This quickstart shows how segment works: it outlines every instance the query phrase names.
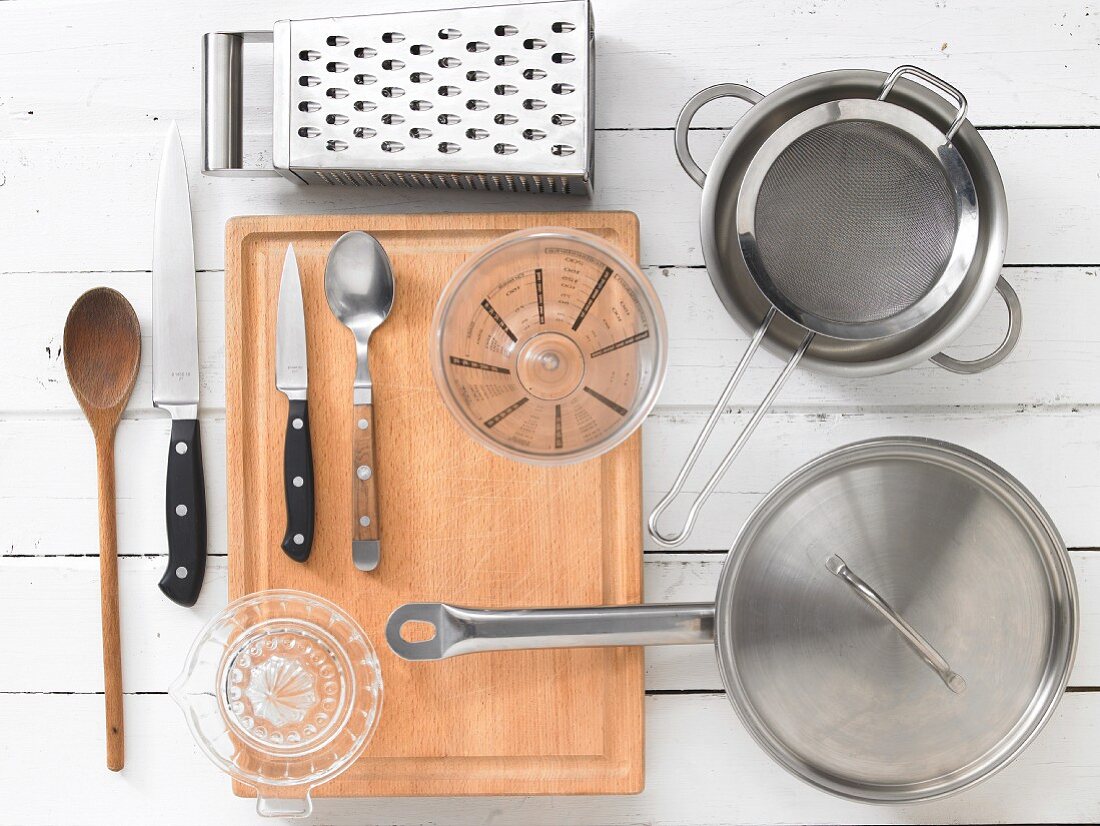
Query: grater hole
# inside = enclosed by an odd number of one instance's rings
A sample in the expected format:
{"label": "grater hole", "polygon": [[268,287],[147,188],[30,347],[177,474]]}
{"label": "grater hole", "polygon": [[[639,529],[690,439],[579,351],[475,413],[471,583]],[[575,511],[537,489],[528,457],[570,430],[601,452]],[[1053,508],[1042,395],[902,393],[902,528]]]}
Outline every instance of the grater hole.
{"label": "grater hole", "polygon": [[381,146],[382,150],[389,153],[400,152],[405,148],[403,144],[397,141],[389,140],[382,142]]}
{"label": "grater hole", "polygon": [[480,70],[471,70],[466,73],[466,79],[470,81],[477,82],[485,81],[489,78],[489,74],[487,72]]}
{"label": "grater hole", "polygon": [[360,100],[353,103],[355,110],[362,112],[370,112],[377,108],[377,104],[375,102],[366,100]]}
{"label": "grater hole", "polygon": [[438,60],[438,65],[442,68],[453,68],[461,66],[461,59],[454,57],[443,57]]}
{"label": "grater hole", "polygon": [[565,52],[557,52],[552,55],[552,62],[559,64],[569,64],[575,61],[575,55]]}
{"label": "grater hole", "polygon": [[551,121],[554,125],[565,126],[572,125],[576,119],[573,115],[562,113],[564,114],[556,114],[551,117]]}
{"label": "grater hole", "polygon": [[445,28],[439,30],[438,37],[443,40],[453,40],[461,37],[461,32],[453,28]]}
{"label": "grater hole", "polygon": [[569,156],[575,153],[576,150],[571,146],[563,144],[556,144],[551,149],[552,154],[559,156]]}
{"label": "grater hole", "polygon": [[429,83],[433,80],[433,76],[431,74],[424,72],[414,72],[409,76],[412,83]]}
{"label": "grater hole", "polygon": [[320,78],[313,76],[306,75],[299,78],[299,85],[306,87],[312,87],[320,84]]}
{"label": "grater hole", "polygon": [[377,55],[377,50],[370,47],[359,47],[354,50],[354,56],[357,58],[371,58]]}
{"label": "grater hole", "polygon": [[299,59],[303,61],[315,61],[321,58],[321,54],[314,50],[303,50],[299,52]]}
{"label": "grater hole", "polygon": [[298,104],[298,109],[303,112],[314,112],[319,111],[321,107],[320,103],[313,101],[303,101]]}
{"label": "grater hole", "polygon": [[382,90],[382,96],[389,98],[396,98],[404,95],[404,88],[393,86],[391,87],[384,87]]}
{"label": "grater hole", "polygon": [[356,138],[366,139],[374,137],[377,133],[375,129],[368,127],[360,126],[354,128],[353,133]]}
{"label": "grater hole", "polygon": [[572,84],[566,83],[554,83],[551,88],[553,93],[561,95],[570,94],[574,92],[575,88]]}
{"label": "grater hole", "polygon": [[505,155],[513,154],[518,151],[516,146],[506,143],[497,143],[494,147],[494,152],[498,154]]}
{"label": "grater hole", "polygon": [[400,70],[404,68],[406,64],[402,61],[398,59],[387,59],[382,61],[382,68],[385,70]]}
{"label": "grater hole", "polygon": [[448,85],[438,87],[438,95],[445,97],[454,97],[459,95],[461,90],[457,87]]}
{"label": "grater hole", "polygon": [[381,116],[381,121],[387,125],[399,125],[404,123],[405,119],[402,115],[388,113]]}
{"label": "grater hole", "polygon": [[471,41],[466,44],[466,51],[473,53],[481,53],[487,51],[489,48],[488,44],[482,41]]}
{"label": "grater hole", "polygon": [[339,140],[328,140],[325,147],[330,151],[342,151],[346,149],[348,145],[346,142]]}
{"label": "grater hole", "polygon": [[543,100],[535,98],[531,98],[524,100],[523,107],[528,110],[536,111],[545,108],[547,104]]}
{"label": "grater hole", "polygon": [[544,69],[530,68],[523,71],[523,78],[530,80],[539,80],[545,78],[547,74]]}
{"label": "grater hole", "polygon": [[410,54],[417,56],[429,55],[433,53],[434,49],[430,45],[424,44],[417,44],[410,47]]}
{"label": "grater hole", "polygon": [[472,140],[481,140],[488,137],[489,135],[488,131],[478,128],[468,128],[465,133],[466,137]]}
{"label": "grater hole", "polygon": [[298,129],[298,135],[305,138],[313,138],[317,137],[321,134],[320,129],[313,127],[302,127]]}
{"label": "grater hole", "polygon": [[546,137],[546,133],[540,129],[529,128],[524,130],[522,134],[525,139],[530,140],[540,140]]}
{"label": "grater hole", "polygon": [[512,25],[497,25],[494,31],[496,35],[502,37],[509,36],[513,36],[518,33],[518,28]]}
{"label": "grater hole", "polygon": [[348,65],[341,62],[329,62],[326,66],[327,71],[331,73],[341,73],[348,70]]}
{"label": "grater hole", "polygon": [[532,50],[537,50],[545,48],[546,42],[538,38],[531,38],[524,40],[523,45],[525,49]]}
{"label": "grater hole", "polygon": [[351,41],[345,36],[337,35],[333,35],[328,37],[326,41],[328,46],[333,47],[341,47],[346,45]]}
{"label": "grater hole", "polygon": [[496,55],[494,59],[495,64],[499,66],[512,66],[519,62],[517,56],[506,54]]}
{"label": "grater hole", "polygon": [[341,114],[330,114],[326,116],[326,123],[333,125],[342,125],[348,122],[348,116]]}
{"label": "grater hole", "polygon": [[494,116],[494,122],[499,125],[510,125],[515,124],[518,120],[517,116],[506,113],[499,113]]}
{"label": "grater hole", "polygon": [[458,115],[445,113],[440,115],[436,118],[438,122],[443,125],[452,125],[460,123],[461,119]]}
{"label": "grater hole", "polygon": [[377,82],[377,78],[373,75],[362,73],[364,74],[357,74],[354,78],[354,82],[358,85],[370,85]]}
{"label": "grater hole", "polygon": [[337,87],[333,87],[326,90],[326,95],[331,98],[336,99],[342,99],[348,97],[348,91],[345,89]]}
{"label": "grater hole", "polygon": [[432,135],[431,130],[423,127],[418,127],[416,128],[410,129],[409,133],[412,138],[417,139],[429,139]]}
{"label": "grater hole", "polygon": [[480,99],[472,99],[466,102],[466,108],[472,111],[482,111],[488,108],[489,106],[488,102]]}
{"label": "grater hole", "polygon": [[499,84],[494,87],[495,94],[502,96],[507,96],[516,94],[518,91],[517,87],[507,84]]}
{"label": "grater hole", "polygon": [[409,105],[411,110],[416,111],[426,111],[432,109],[433,105],[430,101],[424,100],[412,100]]}
{"label": "grater hole", "polygon": [[575,25],[568,22],[554,22],[551,27],[553,32],[561,34],[564,33],[569,33],[575,30]]}
{"label": "grater hole", "polygon": [[385,32],[381,38],[383,42],[388,44],[399,43],[405,40],[405,35],[398,32]]}
{"label": "grater hole", "polygon": [[454,154],[461,150],[458,144],[451,142],[441,142],[438,146],[438,151],[444,154]]}

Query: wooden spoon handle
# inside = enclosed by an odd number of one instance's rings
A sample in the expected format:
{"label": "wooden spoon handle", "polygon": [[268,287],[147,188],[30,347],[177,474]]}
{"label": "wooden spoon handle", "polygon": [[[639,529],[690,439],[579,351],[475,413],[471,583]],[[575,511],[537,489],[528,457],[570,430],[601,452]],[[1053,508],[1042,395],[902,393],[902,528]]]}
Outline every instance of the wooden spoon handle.
{"label": "wooden spoon handle", "polygon": [[373,441],[374,425],[371,404],[354,405],[352,445],[354,466],[353,475],[353,560],[357,568],[368,571],[376,569],[380,558],[380,529],[377,499],[377,473]]}
{"label": "wooden spoon handle", "polygon": [[123,694],[122,690],[118,584],[113,433],[97,439],[97,457],[100,537],[99,546],[100,570],[102,642],[106,723],[107,767],[113,771],[122,770],[124,762]]}

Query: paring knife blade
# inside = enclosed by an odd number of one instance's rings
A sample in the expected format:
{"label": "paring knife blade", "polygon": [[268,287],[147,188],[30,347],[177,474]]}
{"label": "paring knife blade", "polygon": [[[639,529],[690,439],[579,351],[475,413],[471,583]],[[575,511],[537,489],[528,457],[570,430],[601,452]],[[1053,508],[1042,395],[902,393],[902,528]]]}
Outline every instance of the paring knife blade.
{"label": "paring knife blade", "polygon": [[173,418],[167,468],[166,493],[166,525],[168,541],[168,567],[158,585],[164,594],[180,605],[191,606],[196,602],[203,582],[206,558],[206,507],[198,416],[199,382],[197,334],[197,305],[192,225],[185,158],[179,131],[173,122],[165,140],[157,188],[153,250],[153,405],[170,413]]}
{"label": "paring knife blade", "polygon": [[279,292],[275,346],[275,360],[276,388],[288,397],[288,416],[284,447],[284,486],[286,506],[286,530],[282,544],[283,551],[294,561],[305,562],[310,555],[314,529],[314,486],[307,395],[308,380],[305,318],[300,275],[292,243],[286,249]]}

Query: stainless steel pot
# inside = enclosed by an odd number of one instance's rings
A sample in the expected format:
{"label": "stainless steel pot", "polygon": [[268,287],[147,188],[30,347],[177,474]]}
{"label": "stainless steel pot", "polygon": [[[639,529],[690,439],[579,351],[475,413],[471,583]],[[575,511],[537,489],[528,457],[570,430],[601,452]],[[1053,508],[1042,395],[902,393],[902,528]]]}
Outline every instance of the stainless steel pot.
{"label": "stainless steel pot", "polygon": [[[967,101],[954,87],[916,67],[902,66],[889,75],[871,70],[843,70],[820,73],[793,82],[765,97],[749,87],[725,83],[699,92],[686,104],[677,121],[674,144],[682,167],[703,188],[700,228],[704,256],[712,284],[728,311],[745,329],[756,331],[670,491],[650,514],[649,532],[660,544],[673,547],[685,542],[704,504],[798,363],[835,376],[860,377],[891,373],[928,359],[954,373],[976,373],[996,365],[1010,353],[1019,338],[1022,316],[1019,299],[1001,273],[1007,236],[1007,206],[1001,177],[985,142],[965,117]],[[962,271],[945,280],[937,303],[914,323],[867,328],[871,335],[829,334],[829,325],[814,325],[765,293],[745,258],[753,239],[746,229],[745,189],[759,183],[761,155],[768,156],[778,133],[817,110],[841,117],[835,110],[845,106],[857,109],[883,108],[888,99],[897,118],[940,134],[940,145],[927,147],[935,154],[955,154],[969,190],[959,202],[976,212],[976,233]],[[679,493],[755,351],[762,346],[788,363],[739,437],[695,499],[679,534],[659,531],[658,519]],[[736,97],[753,105],[729,133],[706,174],[691,157],[687,141],[691,120],[702,105],[721,97]],[[1009,321],[1004,340],[992,353],[973,361],[962,361],[941,352],[974,320],[995,288],[1008,306]],[[905,77],[916,76],[938,88],[940,94]],[[859,122],[859,113],[845,116]]]}
{"label": "stainless steel pot", "polygon": [[[853,800],[897,803],[934,799],[968,788],[1003,767],[1025,747],[1050,717],[1066,686],[1075,651],[1078,620],[1074,576],[1063,542],[1041,505],[1008,473],[976,454],[940,441],[894,438],[856,443],[816,459],[780,483],[753,513],[731,549],[719,582],[715,603],[496,611],[429,603],[403,604],[389,618],[385,637],[395,653],[408,660],[435,660],[469,653],[512,649],[713,643],[727,696],[753,737],[782,766],[818,788]],[[429,623],[435,636],[425,641],[411,642],[402,635],[408,623]]]}

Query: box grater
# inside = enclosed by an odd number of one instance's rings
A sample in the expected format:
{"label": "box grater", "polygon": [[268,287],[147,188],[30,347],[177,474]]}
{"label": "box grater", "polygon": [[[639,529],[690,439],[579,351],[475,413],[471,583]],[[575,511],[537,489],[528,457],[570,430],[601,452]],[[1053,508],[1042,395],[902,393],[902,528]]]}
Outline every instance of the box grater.
{"label": "box grater", "polygon": [[[593,160],[594,25],[589,0],[555,0],[520,4],[275,22],[272,32],[207,33],[203,41],[203,173],[216,176],[279,175],[304,184],[384,185],[586,194],[591,192]],[[273,43],[273,145],[271,169],[242,169],[242,45],[251,42]]]}

